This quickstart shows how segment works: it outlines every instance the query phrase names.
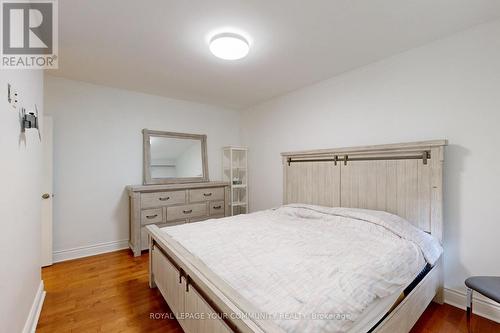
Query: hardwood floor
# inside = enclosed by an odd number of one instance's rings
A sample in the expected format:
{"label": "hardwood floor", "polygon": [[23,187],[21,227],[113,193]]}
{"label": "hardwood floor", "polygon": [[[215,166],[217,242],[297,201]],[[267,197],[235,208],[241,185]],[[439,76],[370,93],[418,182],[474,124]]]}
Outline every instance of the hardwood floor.
{"label": "hardwood floor", "polygon": [[150,319],[150,313],[169,313],[170,311],[157,289],[151,290],[148,285],[148,254],[134,258],[128,250],[120,251],[56,264],[41,271],[47,293],[36,332],[158,332],[181,333],[182,329],[174,319]]}
{"label": "hardwood floor", "polygon": [[[439,305],[435,303],[431,303],[423,314],[414,326],[410,333],[432,333],[436,332],[445,333],[452,333],[467,332],[466,319],[466,313],[462,310],[447,304]],[[473,333],[500,333],[500,324],[476,315],[474,315],[472,323]]]}
{"label": "hardwood floor", "polygon": [[[47,293],[36,332],[79,332],[154,332],[181,333],[182,329],[176,321],[165,316],[160,319],[151,319],[150,316],[156,314],[162,315],[171,313],[157,289],[153,290],[149,289],[147,271],[148,255],[144,254],[140,257],[134,258],[128,250],[115,252],[56,264],[41,270]],[[410,333],[466,332],[465,312],[448,305],[438,305],[433,303],[428,308]],[[474,325],[474,332],[481,333],[500,332],[500,324],[475,316]]]}

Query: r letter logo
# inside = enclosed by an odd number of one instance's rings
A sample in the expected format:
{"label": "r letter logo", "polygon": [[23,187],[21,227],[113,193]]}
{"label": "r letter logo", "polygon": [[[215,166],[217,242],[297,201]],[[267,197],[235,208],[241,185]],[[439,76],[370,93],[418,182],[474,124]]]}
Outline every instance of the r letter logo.
{"label": "r letter logo", "polygon": [[26,69],[52,69],[57,68],[57,48],[58,44],[57,23],[57,5],[56,1],[24,1],[2,0],[1,3],[2,31],[1,35],[2,39],[1,68]]}

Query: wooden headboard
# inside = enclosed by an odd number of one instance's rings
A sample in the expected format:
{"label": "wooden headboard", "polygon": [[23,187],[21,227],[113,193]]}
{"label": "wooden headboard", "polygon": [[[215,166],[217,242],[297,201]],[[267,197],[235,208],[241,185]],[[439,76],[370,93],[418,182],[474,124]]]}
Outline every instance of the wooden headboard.
{"label": "wooden headboard", "polygon": [[283,163],[283,203],[303,203],[334,207],[348,207],[381,210],[396,214],[406,219],[421,229],[432,234],[442,242],[443,223],[442,208],[442,189],[444,148],[447,144],[446,139],[421,142],[329,149],[282,153]]}

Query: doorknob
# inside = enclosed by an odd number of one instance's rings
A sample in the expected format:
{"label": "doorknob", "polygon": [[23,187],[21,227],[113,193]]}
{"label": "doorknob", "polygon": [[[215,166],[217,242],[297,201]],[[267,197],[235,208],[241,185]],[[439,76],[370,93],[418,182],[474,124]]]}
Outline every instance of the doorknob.
{"label": "doorknob", "polygon": [[49,199],[50,198],[50,194],[49,193],[45,193],[42,195],[42,199]]}

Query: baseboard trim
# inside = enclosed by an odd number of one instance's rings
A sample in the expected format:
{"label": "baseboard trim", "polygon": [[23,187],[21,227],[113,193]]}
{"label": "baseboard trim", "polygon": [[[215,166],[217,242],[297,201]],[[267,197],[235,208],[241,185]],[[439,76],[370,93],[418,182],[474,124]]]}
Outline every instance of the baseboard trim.
{"label": "baseboard trim", "polygon": [[122,240],[103,243],[69,249],[63,250],[53,251],[53,263],[60,262],[80,258],[91,256],[99,254],[111,252],[128,248],[128,240]]}
{"label": "baseboard trim", "polygon": [[[486,318],[500,323],[500,304],[482,297],[478,297],[478,293],[473,293],[473,313]],[[444,298],[446,303],[451,305],[465,310],[466,306],[466,296],[465,292],[459,290],[446,288],[444,290]]]}
{"label": "baseboard trim", "polygon": [[44,289],[43,279],[40,283],[31,308],[22,333],[33,333],[35,332],[42,308],[46,293]]}

